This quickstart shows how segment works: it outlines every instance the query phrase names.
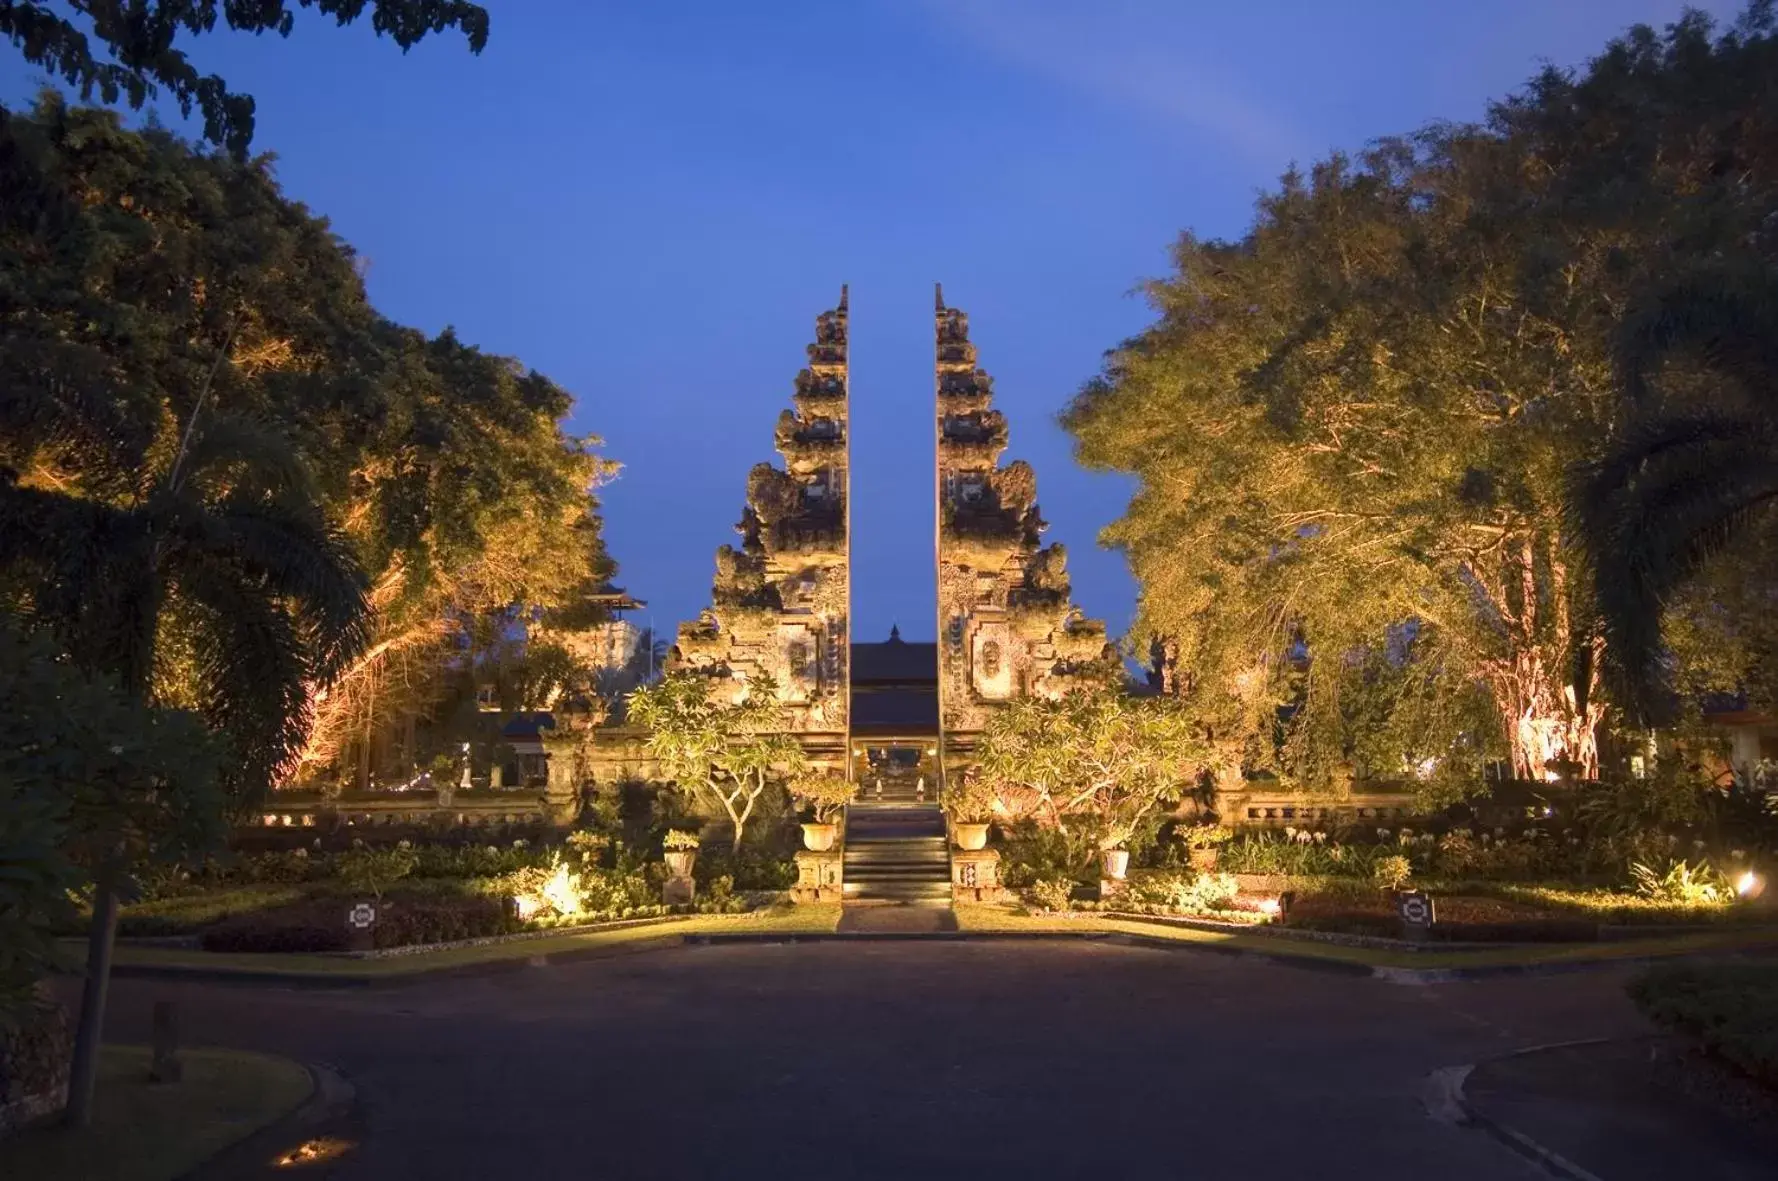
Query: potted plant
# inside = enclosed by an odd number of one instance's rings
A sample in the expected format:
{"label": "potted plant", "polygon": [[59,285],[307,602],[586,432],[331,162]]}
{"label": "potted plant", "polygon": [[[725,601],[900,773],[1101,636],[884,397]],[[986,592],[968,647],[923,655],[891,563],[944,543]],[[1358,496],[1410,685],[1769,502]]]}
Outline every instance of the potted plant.
{"label": "potted plant", "polygon": [[838,834],[837,822],[843,811],[856,797],[858,787],[840,773],[828,770],[816,770],[800,776],[790,783],[792,797],[811,809],[811,821],[801,824],[804,844],[809,851],[824,852],[833,848]]}
{"label": "potted plant", "polygon": [[1218,864],[1220,847],[1233,839],[1233,831],[1216,823],[1200,823],[1182,827],[1178,831],[1177,836],[1186,845],[1189,863],[1193,869],[1206,872],[1215,870]]}
{"label": "potted plant", "polygon": [[1127,873],[1131,852],[1126,848],[1115,846],[1101,850],[1102,870],[1105,878],[1114,881],[1122,881]]}
{"label": "potted plant", "polygon": [[699,843],[698,835],[690,831],[681,829],[672,829],[666,835],[663,842],[665,860],[671,874],[676,878],[687,878],[691,876]]}
{"label": "potted plant", "polygon": [[945,785],[941,805],[950,822],[953,839],[958,848],[967,851],[985,849],[997,795],[987,781],[972,771]]}

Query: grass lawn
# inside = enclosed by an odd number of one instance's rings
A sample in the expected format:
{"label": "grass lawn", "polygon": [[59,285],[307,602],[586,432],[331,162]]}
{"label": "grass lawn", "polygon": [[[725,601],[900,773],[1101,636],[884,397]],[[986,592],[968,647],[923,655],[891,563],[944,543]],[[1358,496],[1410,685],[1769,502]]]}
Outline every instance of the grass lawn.
{"label": "grass lawn", "polygon": [[1039,932],[1122,933],[1183,944],[1363,964],[1373,967],[1426,969],[1589,962],[1741,949],[1778,949],[1778,931],[1709,930],[1651,939],[1626,940],[1618,942],[1533,946],[1508,946],[1471,951],[1413,952],[1350,946],[1257,933],[1208,931],[1155,920],[1081,912],[1064,915],[1026,915],[1006,906],[960,903],[954,908],[960,930],[968,932]]}
{"label": "grass lawn", "polygon": [[197,1049],[184,1051],[185,1079],[176,1085],[149,1084],[147,1077],[150,1055],[146,1047],[105,1046],[102,1053],[93,1125],[81,1132],[58,1126],[37,1127],[0,1143],[0,1177],[24,1181],[165,1181],[182,1175],[221,1150],[295,1109],[310,1093],[311,1079],[297,1063],[272,1056],[227,1050]]}
{"label": "grass lawn", "polygon": [[600,929],[498,943],[367,959],[321,954],[232,954],[157,947],[118,947],[115,961],[122,965],[164,966],[255,973],[268,972],[347,979],[382,979],[466,966],[604,948],[637,948],[679,939],[683,935],[726,932],[815,933],[834,931],[840,916],[839,904],[813,904],[781,907],[738,915],[686,915],[612,929]]}

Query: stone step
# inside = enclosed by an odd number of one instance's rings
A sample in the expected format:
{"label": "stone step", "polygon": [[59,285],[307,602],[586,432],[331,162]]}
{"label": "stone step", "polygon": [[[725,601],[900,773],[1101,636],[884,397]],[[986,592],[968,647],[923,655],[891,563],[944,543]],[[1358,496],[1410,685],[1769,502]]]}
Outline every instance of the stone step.
{"label": "stone step", "polygon": [[941,836],[917,835],[871,838],[860,838],[854,835],[847,843],[847,851],[918,850],[933,850],[944,851],[946,847],[945,837]]}
{"label": "stone step", "polygon": [[935,872],[946,872],[950,860],[941,853],[933,853],[924,856],[882,857],[848,857],[842,864],[847,872],[867,872],[873,869],[902,867],[919,868]]}
{"label": "stone step", "polygon": [[904,902],[925,901],[940,903],[948,901],[951,893],[949,882],[899,882],[889,883],[846,881],[843,887],[843,897],[846,902],[881,900]]}
{"label": "stone step", "polygon": [[923,874],[936,878],[949,878],[949,861],[933,859],[928,860],[872,861],[850,861],[843,864],[843,873],[846,878],[867,876],[874,874],[903,874],[910,873]]}

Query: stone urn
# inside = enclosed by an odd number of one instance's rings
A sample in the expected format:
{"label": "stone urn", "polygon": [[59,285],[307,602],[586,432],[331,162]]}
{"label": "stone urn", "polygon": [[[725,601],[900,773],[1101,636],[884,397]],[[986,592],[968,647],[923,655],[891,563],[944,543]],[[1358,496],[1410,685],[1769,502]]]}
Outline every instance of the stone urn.
{"label": "stone urn", "polygon": [[837,838],[837,825],[830,823],[803,823],[801,827],[804,846],[808,851],[825,852],[833,848]]}
{"label": "stone urn", "polygon": [[696,855],[696,850],[669,850],[664,853],[665,862],[672,877],[679,878],[687,878],[691,877]]}
{"label": "stone urn", "polygon": [[989,823],[967,823],[959,822],[953,824],[953,838],[958,848],[965,851],[978,851],[986,848],[989,832]]}
{"label": "stone urn", "polygon": [[1192,849],[1188,851],[1189,863],[1192,869],[1202,872],[1211,872],[1217,869],[1219,861],[1219,850],[1213,847]]}
{"label": "stone urn", "polygon": [[1122,881],[1126,877],[1130,856],[1129,849],[1109,849],[1102,852],[1102,869],[1105,878],[1114,881]]}

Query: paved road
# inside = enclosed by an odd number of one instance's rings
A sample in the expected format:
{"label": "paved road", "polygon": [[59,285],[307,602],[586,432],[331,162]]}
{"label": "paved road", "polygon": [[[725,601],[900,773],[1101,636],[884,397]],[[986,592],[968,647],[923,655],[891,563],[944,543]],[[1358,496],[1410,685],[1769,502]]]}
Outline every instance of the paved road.
{"label": "paved road", "polygon": [[153,999],[176,998],[189,1041],[265,1049],[335,1066],[358,1086],[365,1137],[328,1175],[339,1178],[510,1178],[1022,1178],[1127,1176],[1260,1179],[1353,1176],[1372,1181],[1536,1178],[1537,1170],[1483,1133],[1441,1124],[1425,1113],[1419,1090],[1429,1071],[1537,1043],[1642,1030],[1614,975],[1598,973],[1414,988],[1223,956],[1086,944],[873,942],[693,947],[388,990],[323,992],[126,980],[116,983],[113,1037],[143,1039]]}

